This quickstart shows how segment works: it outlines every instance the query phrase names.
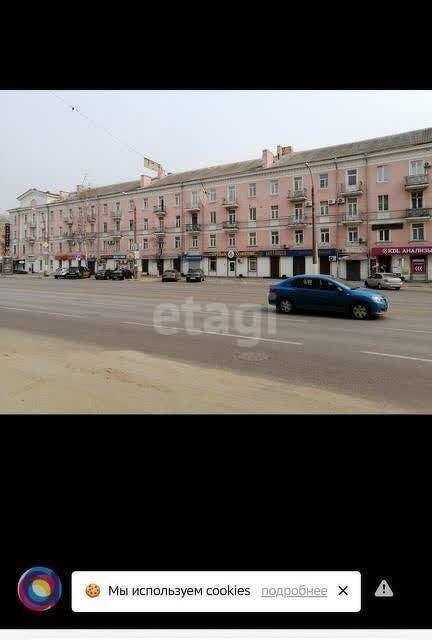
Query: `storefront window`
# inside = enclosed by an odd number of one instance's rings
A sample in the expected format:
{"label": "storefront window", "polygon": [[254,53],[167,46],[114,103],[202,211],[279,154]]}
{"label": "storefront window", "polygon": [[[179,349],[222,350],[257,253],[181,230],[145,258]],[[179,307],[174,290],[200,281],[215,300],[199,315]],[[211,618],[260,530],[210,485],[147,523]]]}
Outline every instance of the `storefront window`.
{"label": "storefront window", "polygon": [[217,262],[215,258],[211,258],[209,261],[209,268],[210,272],[216,272],[217,270]]}
{"label": "storefront window", "polygon": [[257,258],[253,257],[249,257],[251,258],[248,258],[248,270],[252,272],[256,272],[257,270]]}

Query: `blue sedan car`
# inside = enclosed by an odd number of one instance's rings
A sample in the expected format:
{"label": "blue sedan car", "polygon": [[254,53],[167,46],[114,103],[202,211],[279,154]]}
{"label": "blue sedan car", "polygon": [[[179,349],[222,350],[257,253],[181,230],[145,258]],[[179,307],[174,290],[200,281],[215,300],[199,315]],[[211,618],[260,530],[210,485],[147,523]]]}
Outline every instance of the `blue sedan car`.
{"label": "blue sedan car", "polygon": [[338,279],[323,275],[299,275],[285,280],[270,287],[268,299],[269,304],[275,305],[278,312],[290,314],[298,310],[331,312],[347,314],[358,320],[362,320],[381,314],[389,310],[389,303],[386,297],[380,293],[373,292],[365,288],[351,288]]}

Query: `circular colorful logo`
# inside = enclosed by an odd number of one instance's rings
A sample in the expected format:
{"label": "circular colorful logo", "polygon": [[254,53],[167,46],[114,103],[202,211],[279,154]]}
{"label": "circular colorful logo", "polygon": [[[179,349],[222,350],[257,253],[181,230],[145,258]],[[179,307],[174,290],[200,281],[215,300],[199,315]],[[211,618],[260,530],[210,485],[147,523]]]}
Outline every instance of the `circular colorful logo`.
{"label": "circular colorful logo", "polygon": [[41,612],[50,609],[56,605],[60,598],[62,593],[62,585],[60,579],[54,571],[45,567],[33,567],[25,572],[21,577],[18,583],[18,597],[22,604],[27,608],[33,611]]}

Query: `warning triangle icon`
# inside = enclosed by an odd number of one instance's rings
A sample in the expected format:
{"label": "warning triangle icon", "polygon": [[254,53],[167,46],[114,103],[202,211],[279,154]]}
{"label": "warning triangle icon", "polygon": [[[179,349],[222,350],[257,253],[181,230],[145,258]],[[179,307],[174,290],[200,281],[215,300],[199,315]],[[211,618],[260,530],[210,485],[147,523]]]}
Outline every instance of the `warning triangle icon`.
{"label": "warning triangle icon", "polygon": [[375,593],[375,597],[393,597],[394,595],[387,581],[386,580],[382,580],[379,585]]}

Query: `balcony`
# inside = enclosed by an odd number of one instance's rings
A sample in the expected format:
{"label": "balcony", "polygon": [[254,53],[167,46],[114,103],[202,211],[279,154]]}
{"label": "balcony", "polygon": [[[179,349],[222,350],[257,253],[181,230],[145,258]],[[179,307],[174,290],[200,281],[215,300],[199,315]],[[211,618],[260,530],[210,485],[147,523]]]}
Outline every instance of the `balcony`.
{"label": "balcony", "polygon": [[308,223],[305,216],[304,215],[300,216],[296,215],[293,215],[288,218],[288,227],[303,227],[307,225]]}
{"label": "balcony", "polygon": [[199,202],[192,202],[187,208],[186,206],[186,210],[192,212],[199,212],[201,208],[201,206]]}
{"label": "balcony", "polygon": [[409,191],[412,190],[416,191],[418,190],[422,190],[428,187],[429,183],[428,174],[421,174],[419,175],[415,175],[405,176],[405,189]]}
{"label": "balcony", "polygon": [[87,221],[90,223],[95,223],[96,221],[96,214],[94,213],[92,214],[88,214],[87,217]]}
{"label": "balcony", "polygon": [[85,238],[90,240],[94,240],[96,237],[96,232],[93,231],[93,232],[90,231],[85,233]]}
{"label": "balcony", "polygon": [[121,211],[115,211],[111,212],[111,218],[114,220],[121,220],[122,216],[122,215]]}
{"label": "balcony", "polygon": [[226,221],[222,222],[222,228],[228,231],[235,231],[239,229],[239,223],[235,221]]}
{"label": "balcony", "polygon": [[112,238],[116,239],[120,239],[122,236],[120,229],[114,229],[116,230],[112,230],[111,234],[110,234]]}
{"label": "balcony", "polygon": [[290,190],[288,193],[288,197],[290,201],[294,202],[298,202],[306,200],[307,195],[307,191],[305,187],[301,189],[295,190]]}
{"label": "balcony", "polygon": [[69,217],[65,218],[64,217],[64,221],[67,225],[71,226],[73,223],[73,218]]}
{"label": "balcony", "polygon": [[339,196],[345,197],[356,196],[362,195],[364,191],[363,182],[359,181],[357,184],[351,185],[340,184],[339,191]]}
{"label": "balcony", "polygon": [[153,209],[154,213],[158,215],[159,216],[165,216],[167,212],[166,209],[165,205],[155,205]]}
{"label": "balcony", "polygon": [[158,238],[162,238],[164,237],[166,232],[165,231],[163,228],[159,227],[154,227],[152,230],[153,235],[154,235]]}
{"label": "balcony", "polygon": [[406,210],[406,218],[413,220],[427,220],[431,219],[432,211],[430,208],[412,208]]}
{"label": "balcony", "polygon": [[185,227],[185,231],[190,232],[200,232],[202,228],[200,224],[186,224]]}
{"label": "balcony", "polygon": [[358,223],[364,222],[360,213],[353,214],[345,213],[342,218],[340,222],[343,224],[360,224]]}
{"label": "balcony", "polygon": [[232,200],[228,198],[224,198],[222,202],[222,203],[224,207],[229,209],[233,208],[237,208],[239,206],[237,201],[236,200]]}

